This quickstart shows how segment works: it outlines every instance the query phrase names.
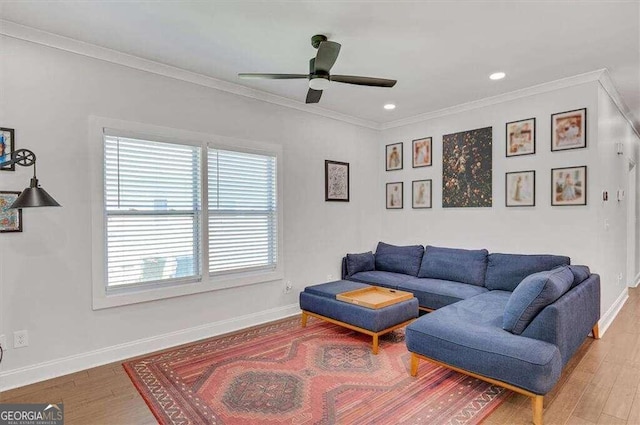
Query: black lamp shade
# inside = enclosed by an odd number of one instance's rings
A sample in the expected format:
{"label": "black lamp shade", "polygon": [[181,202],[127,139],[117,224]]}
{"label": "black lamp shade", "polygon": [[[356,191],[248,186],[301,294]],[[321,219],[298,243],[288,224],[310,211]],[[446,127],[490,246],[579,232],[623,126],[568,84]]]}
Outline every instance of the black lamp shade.
{"label": "black lamp shade", "polygon": [[23,208],[36,207],[59,206],[61,205],[43,189],[38,186],[38,181],[36,178],[32,178],[30,187],[24,190],[9,208],[16,208],[18,209]]}

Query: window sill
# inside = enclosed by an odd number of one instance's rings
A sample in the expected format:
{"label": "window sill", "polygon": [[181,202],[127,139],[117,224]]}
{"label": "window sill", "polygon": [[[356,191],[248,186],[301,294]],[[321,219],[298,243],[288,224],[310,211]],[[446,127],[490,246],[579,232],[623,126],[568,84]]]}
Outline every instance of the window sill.
{"label": "window sill", "polygon": [[151,285],[147,287],[123,288],[108,294],[103,286],[98,290],[94,289],[92,309],[97,310],[171,298],[255,284],[281,280],[285,277],[281,270],[268,271],[270,272],[261,271],[227,274],[222,275],[206,276],[201,280],[195,281],[178,282],[169,286],[163,286]]}

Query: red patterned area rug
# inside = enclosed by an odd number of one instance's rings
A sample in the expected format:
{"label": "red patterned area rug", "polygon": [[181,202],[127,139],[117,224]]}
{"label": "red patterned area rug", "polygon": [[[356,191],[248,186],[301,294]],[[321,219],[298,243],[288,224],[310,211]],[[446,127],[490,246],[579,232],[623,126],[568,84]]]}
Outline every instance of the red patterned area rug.
{"label": "red patterned area rug", "polygon": [[417,379],[408,374],[410,355],[406,348],[402,329],[381,337],[379,355],[371,354],[371,338],[340,327],[310,318],[306,328],[301,328],[299,318],[291,318],[233,334],[203,341],[179,348],[124,363],[124,368],[160,423],[167,424],[448,424],[477,424],[503,402],[509,392],[501,388],[422,361]]}

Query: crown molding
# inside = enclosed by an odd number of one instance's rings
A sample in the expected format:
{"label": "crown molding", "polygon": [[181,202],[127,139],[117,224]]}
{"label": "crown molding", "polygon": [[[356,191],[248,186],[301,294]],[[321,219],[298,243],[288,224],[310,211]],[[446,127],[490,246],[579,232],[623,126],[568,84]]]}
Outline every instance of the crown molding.
{"label": "crown molding", "polygon": [[422,114],[381,124],[380,129],[385,130],[417,123],[433,119],[468,111],[514,100],[535,95],[553,91],[590,82],[598,81],[607,71],[604,69],[594,71],[585,73],[549,82],[478,100]]}
{"label": "crown molding", "polygon": [[84,56],[175,79],[265,102],[345,122],[359,126],[377,130],[381,129],[379,123],[328,110],[262,91],[250,88],[172,66],[81,41],[12,22],[0,18],[0,34],[9,37],[46,46]]}
{"label": "crown molding", "polygon": [[591,82],[598,81],[614,102],[630,124],[636,134],[640,137],[640,122],[635,120],[630,110],[618,92],[607,70],[601,69],[474,101],[385,123],[375,122],[310,105],[280,96],[211,77],[154,61],[55,34],[2,19],[0,19],[0,35],[38,44],[84,56],[175,79],[296,110],[332,119],[375,130],[387,130],[450,115],[456,114],[513,100]]}

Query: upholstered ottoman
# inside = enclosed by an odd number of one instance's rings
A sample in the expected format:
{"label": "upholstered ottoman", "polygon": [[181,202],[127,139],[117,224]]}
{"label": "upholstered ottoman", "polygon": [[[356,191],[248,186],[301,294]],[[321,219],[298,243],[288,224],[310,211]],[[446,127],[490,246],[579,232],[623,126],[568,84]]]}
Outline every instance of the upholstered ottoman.
{"label": "upholstered ottoman", "polygon": [[373,340],[372,353],[378,354],[378,337],[405,326],[418,317],[418,301],[415,297],[384,307],[376,309],[353,304],[335,299],[338,294],[371,287],[371,285],[350,281],[341,280],[307,287],[300,295],[300,306],[302,310],[302,327],[306,326],[307,318],[311,316],[372,336]]}

